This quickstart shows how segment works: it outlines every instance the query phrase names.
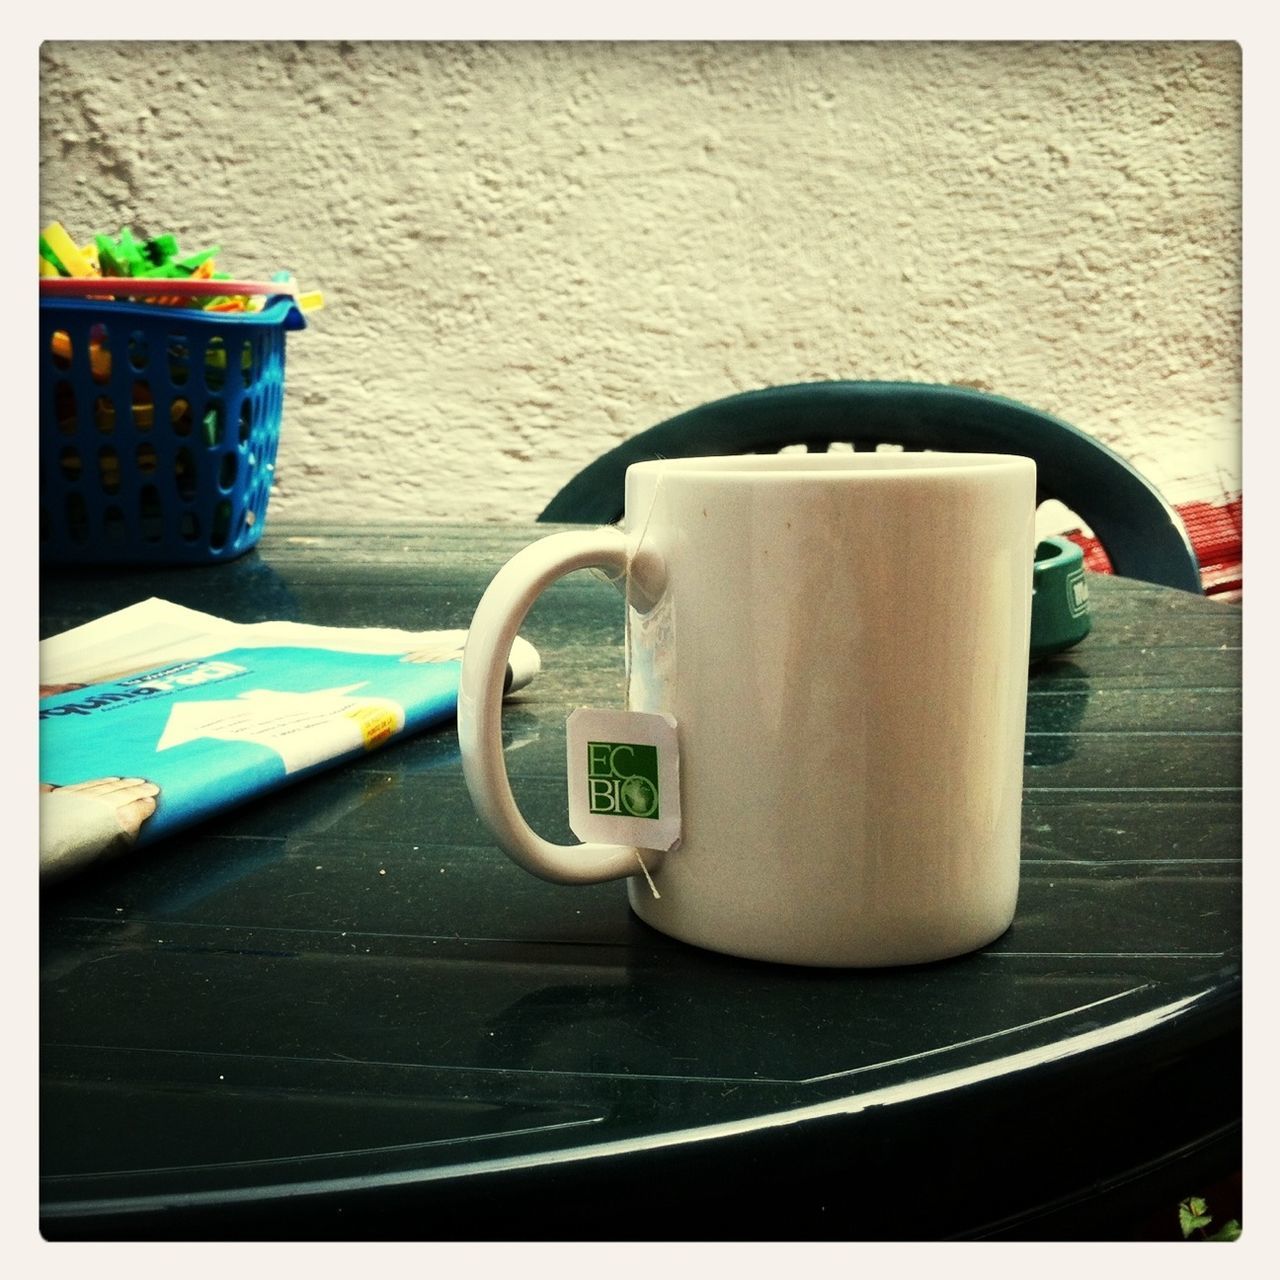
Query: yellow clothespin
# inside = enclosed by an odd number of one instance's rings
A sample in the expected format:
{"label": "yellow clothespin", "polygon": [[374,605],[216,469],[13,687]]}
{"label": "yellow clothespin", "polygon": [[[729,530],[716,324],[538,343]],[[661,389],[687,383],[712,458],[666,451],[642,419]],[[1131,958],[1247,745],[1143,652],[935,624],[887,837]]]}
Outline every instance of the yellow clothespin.
{"label": "yellow clothespin", "polygon": [[97,274],[83,254],[60,223],[54,222],[40,233],[41,246],[49,252],[67,275],[78,277],[87,277]]}

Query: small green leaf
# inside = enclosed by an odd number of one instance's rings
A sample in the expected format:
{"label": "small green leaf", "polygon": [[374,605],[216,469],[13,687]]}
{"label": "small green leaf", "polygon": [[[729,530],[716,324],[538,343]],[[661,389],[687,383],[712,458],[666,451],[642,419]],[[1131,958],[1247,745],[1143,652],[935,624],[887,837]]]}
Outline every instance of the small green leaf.
{"label": "small green leaf", "polygon": [[1206,1213],[1207,1205],[1201,1197],[1190,1197],[1179,1204],[1179,1221],[1184,1238],[1189,1238],[1193,1231],[1206,1227],[1212,1222],[1212,1217]]}
{"label": "small green leaf", "polygon": [[1210,1241],[1232,1242],[1239,1239],[1242,1232],[1238,1220],[1232,1219],[1227,1222],[1219,1231],[1208,1237]]}

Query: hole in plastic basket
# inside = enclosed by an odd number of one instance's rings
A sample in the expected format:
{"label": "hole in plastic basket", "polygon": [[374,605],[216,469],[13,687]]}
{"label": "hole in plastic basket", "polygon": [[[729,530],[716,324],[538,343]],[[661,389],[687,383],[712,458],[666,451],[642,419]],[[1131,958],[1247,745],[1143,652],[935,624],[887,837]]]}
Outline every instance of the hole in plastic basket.
{"label": "hole in plastic basket", "polygon": [[222,443],[224,436],[224,407],[218,402],[211,402],[208,406],[202,420],[204,444],[212,448]]}
{"label": "hole in plastic basket", "polygon": [[136,464],[139,472],[144,475],[150,475],[156,471],[158,463],[156,450],[152,444],[145,442],[137,446],[136,455]]}
{"label": "hole in plastic basket", "polygon": [[197,478],[196,465],[191,451],[184,447],[178,451],[175,461],[175,476],[177,488],[180,498],[184,501],[189,501],[194,498],[197,490]]}
{"label": "hole in plastic basket", "polygon": [[51,336],[51,353],[54,365],[58,370],[68,370],[72,364],[73,346],[70,334],[62,330],[55,330]]}
{"label": "hole in plastic basket", "polygon": [[65,507],[68,533],[72,541],[79,543],[87,542],[89,531],[87,509],[83,496],[77,492],[72,492],[67,495]]}
{"label": "hole in plastic basket", "polygon": [[163,510],[158,492],[154,485],[147,485],[141,490],[139,508],[142,536],[147,542],[157,542],[161,540],[163,529]]}
{"label": "hole in plastic basket", "polygon": [[241,362],[241,368],[243,384],[247,388],[252,386],[256,371],[253,356],[253,349],[250,341],[246,339],[242,347]]}
{"label": "hole in plastic basket", "polygon": [[154,401],[149,383],[144,380],[136,380],[133,384],[131,394],[131,412],[135,427],[141,431],[149,431],[154,423]]}
{"label": "hole in plastic basket", "polygon": [[168,340],[167,347],[170,381],[177,386],[181,386],[187,382],[189,374],[189,351],[186,340],[176,335],[171,335]]}
{"label": "hole in plastic basket", "polygon": [[59,431],[65,435],[74,435],[76,431],[76,401],[73,387],[69,381],[58,380],[54,389],[54,411]]}
{"label": "hole in plastic basket", "polygon": [[238,468],[236,453],[224,453],[220,466],[219,479],[219,486],[224,492],[232,489],[236,480]]}
{"label": "hole in plastic basket", "polygon": [[117,452],[112,446],[103,446],[99,452],[99,476],[101,487],[105,493],[112,494],[119,492],[120,482],[120,467]]}
{"label": "hole in plastic basket", "polygon": [[71,482],[79,479],[81,472],[81,459],[78,450],[70,445],[61,450],[60,461],[60,467],[63,477]]}
{"label": "hole in plastic basket", "polygon": [[104,534],[107,542],[115,546],[121,546],[126,541],[126,528],[123,513],[119,507],[108,507],[104,514]]}
{"label": "hole in plastic basket", "polygon": [[116,417],[114,401],[108,396],[101,395],[95,398],[94,413],[95,424],[101,433],[109,433],[114,430]]}
{"label": "hole in plastic basket", "polygon": [[242,445],[247,443],[250,437],[252,425],[252,401],[246,396],[241,402],[239,417],[239,441]]}
{"label": "hole in plastic basket", "polygon": [[112,355],[110,347],[110,335],[105,325],[96,324],[90,327],[89,343],[90,367],[93,380],[99,383],[107,383],[110,379],[112,368]]}
{"label": "hole in plastic basket", "polygon": [[170,412],[171,423],[176,434],[183,436],[190,435],[193,425],[193,416],[190,404],[186,399],[177,398],[172,401]]}
{"label": "hole in plastic basket", "polygon": [[222,338],[216,336],[209,340],[205,355],[205,384],[209,390],[220,390],[225,386],[227,370],[227,351]]}
{"label": "hole in plastic basket", "polygon": [[199,537],[199,525],[195,513],[188,511],[182,513],[179,527],[182,538],[189,542],[196,541]]}
{"label": "hole in plastic basket", "polygon": [[215,550],[225,545],[230,531],[231,519],[231,503],[224,499],[215,508],[210,538],[210,544]]}
{"label": "hole in plastic basket", "polygon": [[145,334],[141,331],[135,330],[130,334],[128,351],[130,364],[136,369],[141,370],[146,366],[148,358],[148,346]]}

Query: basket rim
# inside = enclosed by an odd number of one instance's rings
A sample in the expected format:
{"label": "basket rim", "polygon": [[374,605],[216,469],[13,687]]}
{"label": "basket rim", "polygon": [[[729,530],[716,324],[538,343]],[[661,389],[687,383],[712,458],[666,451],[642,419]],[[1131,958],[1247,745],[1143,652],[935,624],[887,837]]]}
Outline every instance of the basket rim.
{"label": "basket rim", "polygon": [[225,326],[249,325],[282,326],[293,331],[307,327],[305,316],[294,297],[287,295],[273,295],[260,312],[210,312],[190,307],[159,306],[155,304],[88,299],[77,297],[41,297],[40,313],[71,312],[90,315],[130,316],[171,325],[191,324]]}

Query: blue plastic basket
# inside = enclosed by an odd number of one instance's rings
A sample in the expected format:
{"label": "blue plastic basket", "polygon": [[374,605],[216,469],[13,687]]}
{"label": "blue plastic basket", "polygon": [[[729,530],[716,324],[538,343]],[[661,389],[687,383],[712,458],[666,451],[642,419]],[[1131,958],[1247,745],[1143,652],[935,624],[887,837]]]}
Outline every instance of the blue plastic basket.
{"label": "blue plastic basket", "polygon": [[74,299],[40,300],[40,548],[42,561],[68,563],[206,564],[233,559],[255,546],[263,531],[279,437],[284,391],[285,331],[305,328],[306,320],[292,297],[274,297],[259,312],[211,313],[192,308]]}

